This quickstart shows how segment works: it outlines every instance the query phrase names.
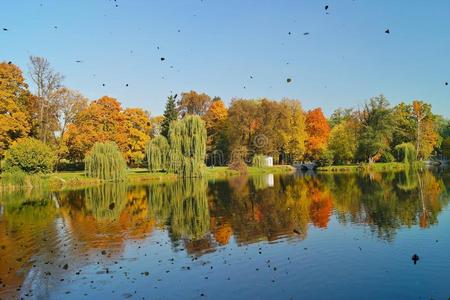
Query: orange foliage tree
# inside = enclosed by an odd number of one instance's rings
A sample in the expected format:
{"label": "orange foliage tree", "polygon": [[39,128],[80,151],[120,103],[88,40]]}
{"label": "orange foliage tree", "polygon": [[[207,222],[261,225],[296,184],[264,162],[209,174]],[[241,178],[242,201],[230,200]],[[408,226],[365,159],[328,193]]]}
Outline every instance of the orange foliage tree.
{"label": "orange foliage tree", "polygon": [[326,149],[330,133],[330,127],[323,113],[321,108],[317,108],[310,111],[306,114],[306,129],[308,136],[306,142],[306,157],[309,159],[318,160],[320,156]]}
{"label": "orange foliage tree", "polygon": [[64,138],[68,151],[68,156],[71,160],[78,161],[83,160],[86,154],[96,142],[102,142],[111,141],[115,142],[129,163],[133,164],[143,159],[145,147],[150,135],[151,122],[147,113],[140,109],[128,109],[124,111],[120,103],[116,99],[105,96],[95,101],[77,115],[73,124],[69,125],[67,132]]}
{"label": "orange foliage tree", "polygon": [[217,150],[224,151],[225,147],[225,139],[224,132],[228,115],[228,111],[223,101],[219,98],[215,98],[209,109],[203,117],[207,131],[207,153],[209,154],[212,152]]}

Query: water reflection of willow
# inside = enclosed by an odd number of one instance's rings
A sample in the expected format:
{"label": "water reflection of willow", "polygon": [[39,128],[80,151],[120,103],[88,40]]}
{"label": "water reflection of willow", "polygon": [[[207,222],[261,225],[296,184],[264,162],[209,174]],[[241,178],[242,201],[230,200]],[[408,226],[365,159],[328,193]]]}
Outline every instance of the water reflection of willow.
{"label": "water reflection of willow", "polygon": [[144,187],[129,187],[121,183],[117,185],[110,185],[100,186],[82,191],[70,191],[59,193],[59,201],[61,204],[61,213],[73,236],[84,242],[85,250],[100,248],[121,251],[125,241],[130,238],[135,239],[142,239],[152,232],[155,223],[154,220],[148,218],[149,211],[146,191]]}
{"label": "water reflection of willow", "polygon": [[159,223],[170,225],[169,228],[174,239],[184,238],[187,239],[197,239],[205,236],[210,227],[210,220],[207,196],[207,181],[203,179],[186,179],[178,181],[164,184],[156,184],[148,186],[148,197],[150,204],[150,214],[156,218]]}
{"label": "water reflection of willow", "polygon": [[96,219],[100,221],[105,220],[116,220],[125,206],[127,202],[127,185],[124,183],[116,183],[114,184],[108,184],[97,186],[90,188],[86,189],[85,194],[85,208],[89,214],[93,215]]}

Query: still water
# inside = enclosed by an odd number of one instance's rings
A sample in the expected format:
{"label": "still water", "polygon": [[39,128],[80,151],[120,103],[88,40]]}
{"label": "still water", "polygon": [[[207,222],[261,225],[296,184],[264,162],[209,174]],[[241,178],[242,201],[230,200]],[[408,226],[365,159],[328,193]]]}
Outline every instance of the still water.
{"label": "still water", "polygon": [[[450,295],[450,176],[448,172],[412,171],[403,173],[363,174],[301,174],[277,176],[238,177],[220,181],[192,180],[129,186],[120,184],[99,186],[75,191],[54,192],[36,191],[0,195],[0,299],[18,298],[33,299],[336,299],[448,299]],[[411,258],[414,253],[420,257],[415,265]]]}

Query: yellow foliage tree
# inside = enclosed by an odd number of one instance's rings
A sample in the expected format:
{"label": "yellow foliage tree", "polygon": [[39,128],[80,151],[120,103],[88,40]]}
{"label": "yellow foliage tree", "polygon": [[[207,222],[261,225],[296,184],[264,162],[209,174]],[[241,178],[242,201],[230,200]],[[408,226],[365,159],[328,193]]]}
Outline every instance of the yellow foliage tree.
{"label": "yellow foliage tree", "polygon": [[149,113],[139,108],[127,108],[124,112],[126,119],[126,131],[128,142],[126,156],[128,163],[135,166],[141,164],[145,157],[145,152],[146,146],[150,138],[151,126],[152,128]]}
{"label": "yellow foliage tree", "polygon": [[28,91],[28,87],[24,80],[21,70],[16,65],[3,62],[0,65],[0,158],[3,157],[5,150],[7,150],[13,142],[20,138],[28,135],[31,129],[31,123],[30,116],[27,112],[27,107],[32,97]]}

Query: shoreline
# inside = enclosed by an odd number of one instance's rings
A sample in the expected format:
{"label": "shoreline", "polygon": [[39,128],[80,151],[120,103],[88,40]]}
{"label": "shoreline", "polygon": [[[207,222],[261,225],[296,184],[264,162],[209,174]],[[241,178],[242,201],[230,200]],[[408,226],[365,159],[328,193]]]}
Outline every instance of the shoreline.
{"label": "shoreline", "polygon": [[[0,177],[0,193],[5,192],[11,192],[23,190],[45,188],[52,191],[73,190],[95,186],[103,184],[108,182],[94,178],[90,178],[86,176],[84,171],[68,171],[66,172],[59,172],[42,175],[26,175],[22,178],[20,178],[21,184],[6,182]],[[295,172],[295,168],[288,165],[276,165],[278,166],[260,168],[254,167],[248,167],[247,173],[243,173],[223,167],[207,167],[205,174],[205,179],[223,179],[238,176],[249,176],[269,174],[287,174]],[[177,174],[162,172],[150,172],[146,169],[142,168],[136,168],[134,169],[129,169],[128,177],[126,182],[129,184],[138,184],[156,182],[160,182],[176,180],[180,178]]]}

